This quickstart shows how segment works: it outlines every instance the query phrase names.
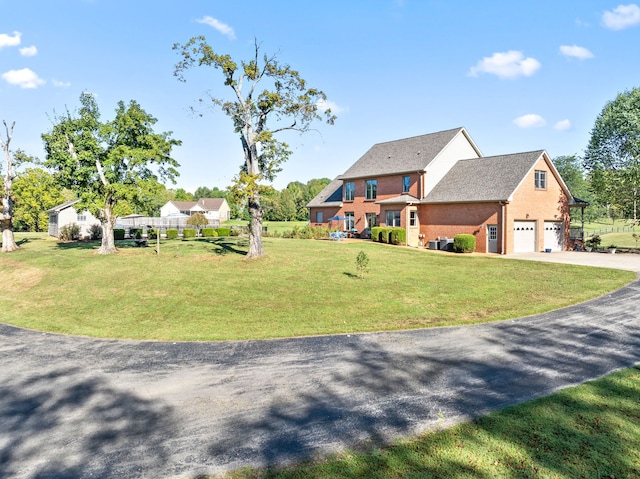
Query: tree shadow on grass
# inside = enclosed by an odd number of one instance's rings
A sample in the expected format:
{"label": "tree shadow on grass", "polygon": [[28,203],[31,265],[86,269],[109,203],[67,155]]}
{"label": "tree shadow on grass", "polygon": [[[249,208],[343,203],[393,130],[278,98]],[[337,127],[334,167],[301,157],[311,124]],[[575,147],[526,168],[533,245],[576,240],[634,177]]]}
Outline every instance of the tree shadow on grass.
{"label": "tree shadow on grass", "polygon": [[195,241],[211,244],[211,251],[218,255],[236,254],[244,256],[247,254],[249,245],[248,239],[239,237],[216,237],[212,238],[200,238]]}
{"label": "tree shadow on grass", "polygon": [[82,376],[80,370],[69,369],[24,375],[0,384],[0,477],[61,478],[90,478],[139,477],[141,471],[162,470],[168,461],[171,452],[164,441],[172,436],[175,426],[171,408],[158,402],[146,400],[121,390],[99,378]]}

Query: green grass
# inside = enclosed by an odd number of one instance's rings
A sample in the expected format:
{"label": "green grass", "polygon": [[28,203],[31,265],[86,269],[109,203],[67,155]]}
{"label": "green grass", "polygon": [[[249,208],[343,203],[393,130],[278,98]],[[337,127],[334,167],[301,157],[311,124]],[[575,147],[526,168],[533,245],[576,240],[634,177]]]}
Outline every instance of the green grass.
{"label": "green grass", "polygon": [[[632,220],[623,219],[619,219],[613,222],[609,219],[603,219],[596,222],[585,223],[584,228],[586,238],[588,238],[596,232],[600,235],[602,241],[600,247],[601,249],[613,244],[619,248],[638,249],[640,246],[640,225]],[[623,228],[628,229],[634,227],[635,233],[639,236],[637,242],[633,235],[634,231],[622,231]],[[574,222],[571,226],[580,226],[580,224]],[[602,230],[611,231],[607,233],[601,233]]]}
{"label": "green grass", "polygon": [[438,432],[428,433],[414,439],[401,441],[389,447],[361,452],[348,452],[314,462],[281,469],[263,470],[240,470],[224,476],[233,479],[254,479],[335,478],[356,479],[431,478],[510,479],[514,478],[595,479],[638,479],[640,474],[640,371],[637,367],[622,371],[580,386],[566,389],[547,397],[524,403],[455,427]]}
{"label": "green grass", "polygon": [[[131,242],[121,242],[119,255],[96,256],[97,243],[59,243],[41,234],[16,235],[22,250],[0,256],[0,273],[8,286],[0,291],[3,322],[34,329],[100,337],[169,340],[214,340],[249,339],[419,328],[485,322],[535,314],[589,299],[617,288],[635,279],[635,273],[567,265],[511,260],[473,255],[448,255],[368,242],[342,242],[265,238],[266,258],[246,261],[247,240],[242,238],[212,238],[162,241],[160,256],[152,248],[134,248]],[[365,280],[360,280],[355,259],[362,250],[370,258]]]}

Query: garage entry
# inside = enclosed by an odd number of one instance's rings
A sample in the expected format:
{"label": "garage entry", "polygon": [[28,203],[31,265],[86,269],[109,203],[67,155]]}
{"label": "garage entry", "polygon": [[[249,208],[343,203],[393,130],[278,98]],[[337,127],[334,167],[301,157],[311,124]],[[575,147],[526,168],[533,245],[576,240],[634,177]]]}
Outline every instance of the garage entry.
{"label": "garage entry", "polygon": [[514,221],[514,253],[536,252],[536,221]]}
{"label": "garage entry", "polygon": [[564,222],[556,222],[544,221],[544,249],[550,249],[553,251],[563,251],[564,235]]}

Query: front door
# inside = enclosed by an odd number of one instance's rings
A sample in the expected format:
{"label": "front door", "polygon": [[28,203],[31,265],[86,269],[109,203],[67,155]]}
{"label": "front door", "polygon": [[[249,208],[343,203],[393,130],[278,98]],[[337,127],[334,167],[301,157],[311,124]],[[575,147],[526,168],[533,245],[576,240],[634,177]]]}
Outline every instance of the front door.
{"label": "front door", "polygon": [[498,253],[498,225],[488,225],[487,230],[487,251],[490,253]]}

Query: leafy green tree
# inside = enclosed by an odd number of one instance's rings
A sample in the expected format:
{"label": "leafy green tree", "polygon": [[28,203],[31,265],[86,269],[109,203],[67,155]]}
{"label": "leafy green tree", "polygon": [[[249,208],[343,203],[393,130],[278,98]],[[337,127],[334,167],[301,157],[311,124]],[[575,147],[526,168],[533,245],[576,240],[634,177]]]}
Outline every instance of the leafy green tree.
{"label": "leafy green tree", "polygon": [[170,156],[172,148],[182,142],[172,139],[170,133],[155,133],[152,126],[158,121],[143,110],[137,102],[131,100],[128,105],[119,101],[114,120],[105,122],[101,121],[97,102],[92,94],[85,92],[80,95],[80,108],[74,115],[67,110],[66,114],[56,117],[52,131],[42,135],[45,144],[46,158],[45,166],[52,168],[60,185],[72,190],[81,201],[76,205],[79,210],[87,209],[100,220],[102,231],[102,242],[98,254],[108,254],[116,252],[113,229],[119,202],[126,201],[134,205],[140,203],[140,186],[146,182],[160,178],[173,180],[177,175],[178,163]]}
{"label": "leafy green tree", "polygon": [[262,180],[272,181],[291,154],[288,144],[275,138],[277,134],[286,130],[305,132],[309,130],[313,122],[324,118],[330,124],[334,123],[335,117],[329,109],[320,114],[319,102],[326,101],[326,95],[320,90],[309,87],[299,73],[288,65],[279,63],[275,56],[260,55],[260,45],[256,42],[253,56],[249,60],[238,63],[229,55],[216,53],[203,36],[191,39],[183,45],[175,44],[173,48],[180,54],[181,59],[176,65],[175,74],[181,81],[185,81],[184,72],[195,66],[209,66],[221,71],[225,86],[229,88],[230,98],[210,97],[213,106],[221,109],[232,121],[234,130],[240,137],[244,158],[244,163],[240,172],[234,179],[233,196],[247,205],[250,217],[248,258],[256,258],[263,255],[262,234],[263,212],[260,201],[263,190]]}
{"label": "leafy green tree", "polygon": [[14,210],[15,225],[17,229],[38,232],[47,230],[48,220],[47,210],[65,201],[64,197],[52,174],[40,168],[29,168],[20,173],[13,182]]}
{"label": "leafy green tree", "polygon": [[202,186],[197,188],[193,194],[193,199],[196,200],[203,198],[211,198],[211,190],[206,187]]}
{"label": "leafy green tree", "polygon": [[194,201],[194,196],[193,194],[188,192],[184,189],[183,188],[179,188],[175,191],[174,200],[179,201]]}
{"label": "leafy green tree", "polygon": [[186,224],[192,226],[196,227],[198,234],[199,235],[202,228],[208,224],[209,222],[205,215],[201,212],[197,212],[192,215],[186,220]]}
{"label": "leafy green tree", "polygon": [[638,196],[640,192],[640,87],[619,94],[615,99],[607,103],[597,118],[584,157],[584,165],[589,175],[594,195],[602,204],[612,208],[628,211],[637,221]]}

